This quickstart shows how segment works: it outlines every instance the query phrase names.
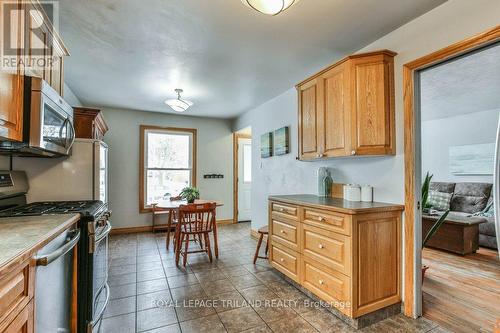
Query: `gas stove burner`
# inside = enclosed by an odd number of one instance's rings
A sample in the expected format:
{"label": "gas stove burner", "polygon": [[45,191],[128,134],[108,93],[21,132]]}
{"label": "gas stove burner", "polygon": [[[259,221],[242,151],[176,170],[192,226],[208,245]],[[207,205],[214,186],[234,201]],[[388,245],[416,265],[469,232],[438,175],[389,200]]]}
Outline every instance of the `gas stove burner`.
{"label": "gas stove burner", "polygon": [[15,216],[32,216],[54,214],[64,214],[79,213],[83,215],[90,215],[94,216],[104,205],[101,201],[56,201],[52,202],[37,202],[24,205],[13,208],[0,212],[0,217]]}

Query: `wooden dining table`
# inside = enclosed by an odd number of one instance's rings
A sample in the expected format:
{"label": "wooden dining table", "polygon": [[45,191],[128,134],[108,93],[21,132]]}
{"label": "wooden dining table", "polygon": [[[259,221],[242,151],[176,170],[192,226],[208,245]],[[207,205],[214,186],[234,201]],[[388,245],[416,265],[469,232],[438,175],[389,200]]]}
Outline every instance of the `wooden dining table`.
{"label": "wooden dining table", "polygon": [[[168,214],[167,224],[166,227],[170,234],[171,231],[173,216],[176,212],[178,214],[179,207],[183,205],[188,205],[188,202],[185,200],[170,200],[161,202],[151,205],[154,207],[153,212],[153,231],[155,228],[155,214]],[[217,224],[215,221],[213,228],[214,245],[214,249],[215,257],[218,258],[218,243],[217,228]],[[214,200],[209,200],[197,199],[193,204],[200,204],[215,203],[217,207],[224,206],[223,202]],[[167,239],[167,248],[169,241],[169,236]],[[177,227],[181,226],[178,223]],[[174,249],[175,252],[175,246]]]}

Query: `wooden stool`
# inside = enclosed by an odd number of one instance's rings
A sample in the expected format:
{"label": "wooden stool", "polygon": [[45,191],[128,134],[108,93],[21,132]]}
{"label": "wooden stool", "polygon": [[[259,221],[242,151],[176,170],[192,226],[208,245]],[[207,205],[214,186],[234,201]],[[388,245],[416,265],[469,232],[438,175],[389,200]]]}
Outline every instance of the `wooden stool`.
{"label": "wooden stool", "polygon": [[256,250],[254,257],[253,264],[255,264],[257,260],[257,258],[266,259],[268,259],[267,254],[268,252],[269,238],[267,237],[265,252],[266,256],[259,256],[259,252],[263,239],[264,235],[267,235],[268,237],[268,227],[267,225],[263,227],[262,227],[258,230],[259,236],[259,238]]}

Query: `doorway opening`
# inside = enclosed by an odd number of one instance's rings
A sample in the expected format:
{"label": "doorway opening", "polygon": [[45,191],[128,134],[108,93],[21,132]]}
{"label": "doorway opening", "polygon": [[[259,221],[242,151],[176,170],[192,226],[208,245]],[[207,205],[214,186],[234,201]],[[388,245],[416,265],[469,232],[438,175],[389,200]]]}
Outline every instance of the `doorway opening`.
{"label": "doorway opening", "polygon": [[233,186],[234,204],[233,223],[251,222],[252,218],[252,214],[251,210],[252,204],[251,200],[252,178],[252,142],[251,127],[248,127],[234,133],[233,134]]}
{"label": "doorway opening", "polygon": [[[500,224],[493,211],[498,209],[498,188],[496,159],[500,106],[498,96],[491,91],[498,91],[500,67],[500,26],[418,59],[404,66],[405,148],[405,272],[404,310],[406,315],[416,317],[423,315],[444,327],[457,332],[493,330],[499,309],[496,301],[488,301],[500,297],[500,273],[497,248]],[[429,229],[444,212],[450,210],[449,215],[423,249],[422,242]],[[430,184],[427,205],[422,202],[422,184],[427,173],[434,174]],[[429,266],[423,279],[422,264]]]}

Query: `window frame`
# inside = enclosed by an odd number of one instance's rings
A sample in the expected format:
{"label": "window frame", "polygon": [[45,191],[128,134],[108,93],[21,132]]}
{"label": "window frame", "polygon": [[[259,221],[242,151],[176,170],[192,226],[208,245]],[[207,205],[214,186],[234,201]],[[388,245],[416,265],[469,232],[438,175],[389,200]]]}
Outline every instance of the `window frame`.
{"label": "window frame", "polygon": [[151,207],[146,205],[145,198],[146,200],[146,183],[147,179],[146,174],[147,171],[146,164],[147,147],[145,146],[147,142],[146,135],[149,131],[155,131],[169,133],[187,134],[192,136],[191,167],[191,186],[196,187],[196,182],[197,178],[196,174],[197,170],[197,129],[188,128],[168,127],[140,125],[140,159],[139,192],[139,209],[140,213],[148,213],[152,211]]}

